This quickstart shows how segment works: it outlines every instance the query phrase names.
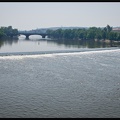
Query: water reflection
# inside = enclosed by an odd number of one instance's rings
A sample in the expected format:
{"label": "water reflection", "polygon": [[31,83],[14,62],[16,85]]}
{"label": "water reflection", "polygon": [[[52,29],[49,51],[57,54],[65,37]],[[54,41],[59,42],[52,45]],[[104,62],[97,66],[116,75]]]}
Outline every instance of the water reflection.
{"label": "water reflection", "polygon": [[14,42],[15,43],[17,44],[19,39],[17,38],[13,39],[15,38],[12,39],[8,38],[6,39],[0,39],[0,49],[2,46],[9,45],[11,46]]}
{"label": "water reflection", "polygon": [[[72,48],[70,47],[74,48],[72,47],[77,48],[100,48],[111,47],[111,44],[108,42],[104,42],[92,40],[51,40],[46,42],[48,42],[48,44],[53,43],[53,42],[59,46],[64,45],[67,47]],[[120,45],[120,43],[116,43],[112,44],[117,46],[118,45]]]}
{"label": "water reflection", "polygon": [[[0,39],[0,47],[1,51],[0,52],[7,52],[11,51],[12,53],[12,51],[16,52],[17,51],[21,52],[22,50],[22,52],[29,51],[34,51],[53,50],[69,49],[73,49],[86,48],[102,48],[111,47],[111,43],[109,42],[100,41],[90,40],[60,40],[44,39],[38,39],[36,38],[27,40],[22,38],[20,39],[3,39],[5,40]],[[112,46],[120,46],[120,42],[114,42],[113,41]],[[8,47],[11,46],[12,46],[12,48]],[[38,46],[39,44],[39,48]]]}

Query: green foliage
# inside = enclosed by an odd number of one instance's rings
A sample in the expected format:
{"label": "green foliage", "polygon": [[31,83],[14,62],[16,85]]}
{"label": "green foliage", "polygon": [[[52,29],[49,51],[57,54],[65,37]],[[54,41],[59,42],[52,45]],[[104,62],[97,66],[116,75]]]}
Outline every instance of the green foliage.
{"label": "green foliage", "polygon": [[49,30],[46,32],[50,34],[48,35],[52,38],[59,39],[67,39],[71,40],[78,39],[84,40],[86,39],[90,40],[88,39],[94,39],[92,40],[96,39],[99,40],[103,39],[106,40],[104,39],[115,40],[120,40],[120,33],[116,33],[112,32],[112,26],[111,28],[108,24],[106,27],[102,28],[98,27],[100,28],[95,27],[91,27],[88,29],[64,29],[66,30],[61,29],[53,30]]}
{"label": "green foliage", "polygon": [[108,25],[106,26],[107,32],[111,32],[112,31],[112,27],[111,27]]}
{"label": "green foliage", "polygon": [[5,34],[1,28],[0,31],[0,37],[1,39],[4,35],[5,37]]}
{"label": "green foliage", "polygon": [[7,26],[9,27],[1,27],[0,30],[0,38],[5,37],[11,37],[19,35],[18,34],[18,30],[17,29],[13,29],[12,26]]}

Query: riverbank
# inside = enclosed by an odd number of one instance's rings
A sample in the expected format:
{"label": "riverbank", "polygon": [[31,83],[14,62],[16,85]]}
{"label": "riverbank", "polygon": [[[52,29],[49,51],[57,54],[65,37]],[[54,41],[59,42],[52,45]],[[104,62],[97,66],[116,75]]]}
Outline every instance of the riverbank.
{"label": "riverbank", "polygon": [[[102,40],[104,39],[100,40],[95,39],[96,43],[98,41],[102,42],[109,43],[112,41],[108,39]],[[112,40],[113,41],[112,42],[117,43],[120,43],[120,41],[118,41]]]}

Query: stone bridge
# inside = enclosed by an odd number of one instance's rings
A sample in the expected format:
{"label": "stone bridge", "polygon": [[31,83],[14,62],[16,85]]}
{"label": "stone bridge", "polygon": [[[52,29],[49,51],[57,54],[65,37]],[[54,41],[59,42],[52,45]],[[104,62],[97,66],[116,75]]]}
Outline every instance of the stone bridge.
{"label": "stone bridge", "polygon": [[29,36],[32,35],[41,35],[43,39],[44,38],[49,35],[45,32],[38,32],[34,31],[36,32],[32,31],[33,32],[29,31],[18,31],[18,34],[21,35],[25,35],[27,40],[28,38],[29,40]]}

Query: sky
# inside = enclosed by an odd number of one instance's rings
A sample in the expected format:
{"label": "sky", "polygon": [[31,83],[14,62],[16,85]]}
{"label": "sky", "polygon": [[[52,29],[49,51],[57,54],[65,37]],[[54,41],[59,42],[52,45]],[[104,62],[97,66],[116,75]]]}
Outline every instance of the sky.
{"label": "sky", "polygon": [[3,26],[7,27],[9,26],[13,26],[11,27],[16,28],[19,30],[28,30],[41,28],[58,27],[105,27],[108,25],[107,24],[113,27],[115,27],[120,26],[120,2],[0,2],[0,27]]}

